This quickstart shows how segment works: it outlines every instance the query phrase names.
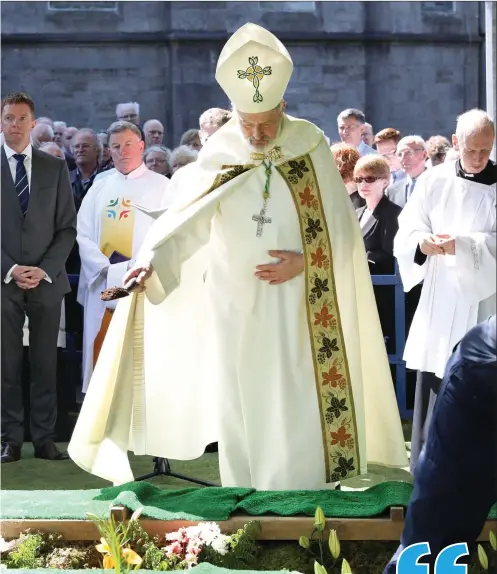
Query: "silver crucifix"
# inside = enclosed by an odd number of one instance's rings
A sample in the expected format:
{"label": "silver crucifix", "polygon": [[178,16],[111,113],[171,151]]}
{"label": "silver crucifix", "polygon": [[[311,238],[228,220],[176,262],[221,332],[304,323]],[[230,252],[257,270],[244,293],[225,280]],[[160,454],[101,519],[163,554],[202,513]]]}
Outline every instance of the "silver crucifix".
{"label": "silver crucifix", "polygon": [[263,228],[264,224],[268,224],[272,222],[271,218],[266,217],[266,201],[264,201],[264,204],[261,210],[259,215],[253,215],[252,220],[257,222],[258,223],[256,236],[261,237],[263,233]]}

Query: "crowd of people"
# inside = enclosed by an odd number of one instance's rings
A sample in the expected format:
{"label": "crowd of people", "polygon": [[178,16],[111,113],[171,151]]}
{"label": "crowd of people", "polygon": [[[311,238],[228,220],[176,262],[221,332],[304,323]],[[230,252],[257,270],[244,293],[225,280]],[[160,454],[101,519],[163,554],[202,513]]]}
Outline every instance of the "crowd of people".
{"label": "crowd of people", "polygon": [[[39,116],[29,136],[33,147],[66,161],[75,205],[78,213],[86,195],[90,196],[78,218],[78,240],[73,247],[66,263],[67,273],[79,276],[78,296],[75,291],[68,293],[62,306],[58,346],[65,347],[65,331],[76,333],[83,349],[82,390],[86,390],[116,303],[95,300],[93,306],[86,298],[89,292],[87,282],[93,280],[85,270],[85,263],[92,260],[92,251],[85,248],[88,244],[99,252],[99,231],[95,232],[100,212],[90,192],[95,184],[100,190],[104,179],[116,173],[115,159],[109,144],[109,135],[116,130],[133,130],[137,140],[142,142],[136,149],[135,163],[160,176],[154,180],[159,188],[154,208],[165,207],[174,200],[167,192],[167,182],[178,170],[196,160],[200,151],[210,137],[233,117],[233,111],[214,107],[201,114],[198,128],[190,129],[183,134],[177,147],[172,151],[163,145],[164,127],[159,119],[150,119],[141,124],[139,103],[129,102],[116,105],[116,120],[107,131],[96,131],[89,127],[76,128],[63,121]],[[438,134],[425,140],[419,135],[403,135],[391,126],[375,132],[360,109],[348,108],[336,117],[340,142],[327,140],[357,216],[362,233],[371,275],[393,274],[396,270],[394,239],[399,229],[399,216],[412,194],[420,176],[445,162],[453,164],[459,157],[459,146]],[[389,354],[395,354],[395,316],[393,286],[374,286],[374,292],[385,342]],[[406,296],[406,325],[409,330],[421,293],[421,282],[412,286]],[[151,190],[142,188],[137,197],[136,204],[146,204],[152,197]],[[492,127],[491,120],[474,109],[467,117],[476,121],[485,121]],[[102,286],[120,281],[118,275],[126,267],[120,266]],[[29,325],[27,317],[24,327],[24,345],[29,346]],[[146,217],[141,222],[143,236],[152,220]],[[116,185],[112,177],[106,182],[111,194]],[[414,364],[408,372],[411,381],[418,369]],[[120,255],[123,263],[133,259]],[[112,265],[118,260],[110,258]]]}

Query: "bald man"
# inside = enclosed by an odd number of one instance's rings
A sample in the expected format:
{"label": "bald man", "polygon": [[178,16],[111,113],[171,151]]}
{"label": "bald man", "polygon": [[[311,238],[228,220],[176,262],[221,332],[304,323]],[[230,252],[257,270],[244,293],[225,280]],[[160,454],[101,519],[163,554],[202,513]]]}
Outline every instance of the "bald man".
{"label": "bald man", "polygon": [[145,139],[145,148],[149,147],[153,145],[161,145],[163,141],[164,135],[164,126],[159,120],[155,119],[151,119],[146,121],[143,127],[143,131]]}
{"label": "bald man", "polygon": [[374,143],[374,137],[373,128],[371,124],[367,122],[363,125],[362,129],[361,136],[363,142],[367,145],[371,147],[373,147]]}
{"label": "bald man", "polygon": [[32,143],[35,148],[39,148],[42,143],[51,142],[54,140],[54,133],[53,129],[49,124],[43,123],[37,123],[33,129],[31,133]]}

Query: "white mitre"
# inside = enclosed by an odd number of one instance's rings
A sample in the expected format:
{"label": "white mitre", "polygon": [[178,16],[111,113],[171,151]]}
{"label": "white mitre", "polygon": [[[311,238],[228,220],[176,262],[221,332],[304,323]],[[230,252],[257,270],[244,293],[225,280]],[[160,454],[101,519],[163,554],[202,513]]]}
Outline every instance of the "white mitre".
{"label": "white mitre", "polygon": [[248,22],[233,34],[224,47],[219,57],[216,72],[216,80],[232,102],[235,109],[245,113],[258,113],[270,111],[276,107],[282,100],[293,70],[293,62],[286,48],[272,33],[261,27]]}

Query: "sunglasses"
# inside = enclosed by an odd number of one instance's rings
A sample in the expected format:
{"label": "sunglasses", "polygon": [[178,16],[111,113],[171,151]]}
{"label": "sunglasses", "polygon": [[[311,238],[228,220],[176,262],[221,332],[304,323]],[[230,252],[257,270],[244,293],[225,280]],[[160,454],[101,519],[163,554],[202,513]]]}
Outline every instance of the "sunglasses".
{"label": "sunglasses", "polygon": [[368,184],[371,184],[383,178],[372,176],[367,176],[365,177],[358,177],[354,178],[355,183],[360,184],[364,182]]}

